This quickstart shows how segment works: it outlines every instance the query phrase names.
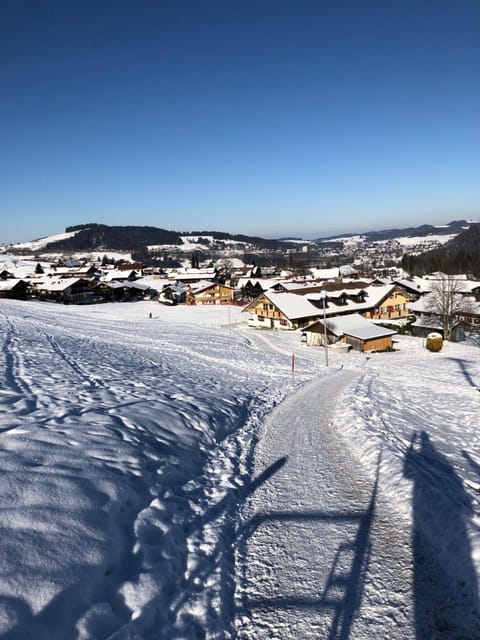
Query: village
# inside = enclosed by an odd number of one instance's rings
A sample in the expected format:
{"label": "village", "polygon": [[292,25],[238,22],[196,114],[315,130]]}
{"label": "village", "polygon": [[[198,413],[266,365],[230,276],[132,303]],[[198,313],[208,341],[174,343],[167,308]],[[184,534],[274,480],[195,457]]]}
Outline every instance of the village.
{"label": "village", "polygon": [[[401,332],[425,338],[434,331],[447,339],[459,341],[480,328],[480,281],[470,279],[464,274],[449,276],[439,273],[421,277],[410,277],[399,268],[379,269],[376,274],[353,264],[327,268],[305,268],[302,272],[276,267],[244,266],[240,260],[218,260],[216,264],[200,265],[192,253],[191,263],[180,268],[159,270],[126,260],[112,264],[108,261],[60,260],[52,262],[10,259],[4,256],[0,272],[0,298],[87,305],[108,302],[137,302],[143,300],[152,300],[164,305],[239,305],[247,315],[249,328],[260,330],[299,330],[301,341],[310,346],[327,346],[340,351],[382,352],[394,350],[394,336]],[[450,310],[447,327],[438,304],[439,284],[444,288],[447,280],[456,302]]]}

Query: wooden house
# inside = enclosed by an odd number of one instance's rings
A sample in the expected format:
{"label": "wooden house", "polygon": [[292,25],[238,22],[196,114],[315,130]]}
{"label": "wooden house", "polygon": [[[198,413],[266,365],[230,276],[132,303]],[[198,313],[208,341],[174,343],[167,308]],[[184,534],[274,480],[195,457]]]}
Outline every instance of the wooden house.
{"label": "wooden house", "polygon": [[46,279],[36,286],[36,293],[40,299],[49,300],[53,300],[59,302],[79,304],[84,303],[91,302],[93,298],[93,281],[81,278],[59,278],[57,279]]}
{"label": "wooden house", "polygon": [[243,311],[251,314],[249,325],[253,327],[273,329],[296,329],[307,325],[321,315],[322,311],[311,303],[306,297],[284,292],[280,293],[270,291],[263,293],[245,307]]}
{"label": "wooden house", "polygon": [[187,301],[187,295],[189,291],[189,286],[182,283],[178,283],[176,284],[165,284],[159,294],[158,298],[158,302],[162,304],[170,305],[183,304]]}
{"label": "wooden house", "polygon": [[303,330],[307,338],[306,343],[311,346],[325,345],[325,327],[327,336],[327,344],[334,344],[341,343],[350,345],[352,349],[362,352],[373,351],[387,351],[393,349],[392,337],[396,332],[374,324],[359,314],[355,313],[344,316],[328,318],[326,320],[320,319],[310,325]]}
{"label": "wooden house", "polygon": [[[408,303],[410,302],[410,296],[396,286],[387,286],[384,293],[380,295],[376,301],[374,306],[363,314],[366,318],[378,320],[388,320],[404,318],[409,315]],[[384,287],[378,287],[380,288],[384,289]]]}
{"label": "wooden house", "polygon": [[232,303],[234,295],[234,288],[228,285],[215,282],[203,282],[191,288],[187,295],[187,304],[204,305],[219,305]]}

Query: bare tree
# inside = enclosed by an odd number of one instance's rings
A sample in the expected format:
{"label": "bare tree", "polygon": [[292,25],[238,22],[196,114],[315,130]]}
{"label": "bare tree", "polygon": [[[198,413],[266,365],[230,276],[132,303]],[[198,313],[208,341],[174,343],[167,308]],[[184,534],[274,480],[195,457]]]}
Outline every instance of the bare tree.
{"label": "bare tree", "polygon": [[443,274],[434,283],[431,291],[425,298],[425,309],[430,313],[438,317],[443,329],[445,340],[451,340],[453,329],[457,320],[472,311],[473,307],[473,299],[467,295],[463,282],[459,279],[451,275]]}

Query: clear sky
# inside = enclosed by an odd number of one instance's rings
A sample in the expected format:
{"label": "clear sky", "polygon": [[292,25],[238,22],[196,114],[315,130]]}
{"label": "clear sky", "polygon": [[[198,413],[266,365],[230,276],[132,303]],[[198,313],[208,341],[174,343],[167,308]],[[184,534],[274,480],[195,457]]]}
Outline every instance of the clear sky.
{"label": "clear sky", "polygon": [[212,230],[270,236],[296,235],[305,237],[480,217],[480,2],[476,0],[271,0],[169,0],[2,0],[0,7],[0,243],[28,240],[63,231],[66,226],[89,222],[150,225],[179,231]]}

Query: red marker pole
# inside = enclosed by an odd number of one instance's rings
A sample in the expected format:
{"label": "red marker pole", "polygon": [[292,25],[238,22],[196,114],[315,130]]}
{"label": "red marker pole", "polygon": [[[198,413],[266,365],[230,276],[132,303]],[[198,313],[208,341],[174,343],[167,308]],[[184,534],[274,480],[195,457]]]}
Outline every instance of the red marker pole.
{"label": "red marker pole", "polygon": [[291,366],[292,374],[293,374],[295,370],[295,356],[293,352],[292,355]]}

